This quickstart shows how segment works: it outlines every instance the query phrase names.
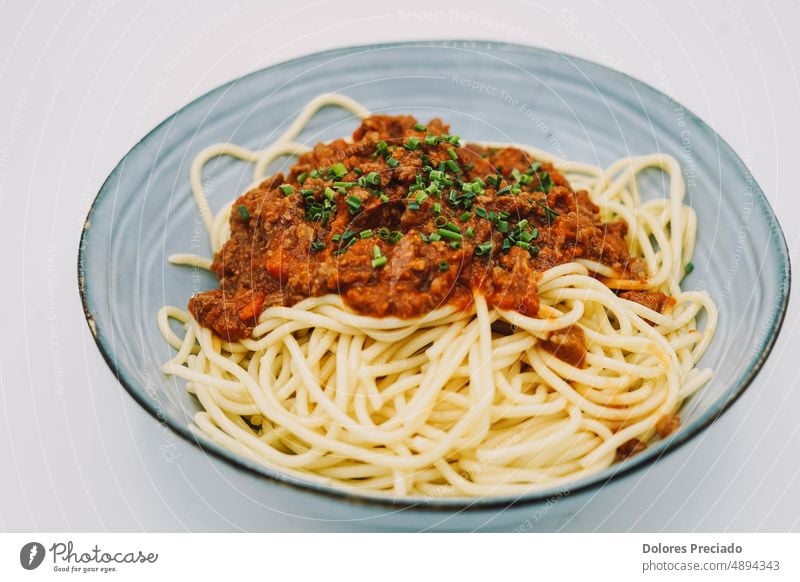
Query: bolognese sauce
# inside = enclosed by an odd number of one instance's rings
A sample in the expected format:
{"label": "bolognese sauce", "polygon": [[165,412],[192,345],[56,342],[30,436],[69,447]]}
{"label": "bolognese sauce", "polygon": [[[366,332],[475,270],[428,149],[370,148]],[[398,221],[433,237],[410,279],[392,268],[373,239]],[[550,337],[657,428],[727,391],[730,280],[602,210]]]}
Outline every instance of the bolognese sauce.
{"label": "bolognese sauce", "polygon": [[[536,289],[542,271],[581,258],[602,262],[626,279],[646,279],[646,268],[641,259],[630,256],[625,238],[629,226],[622,220],[604,223],[585,189],[576,191],[556,168],[514,147],[492,148],[462,143],[439,118],[423,125],[411,116],[374,115],[363,120],[349,142],[341,139],[319,144],[301,156],[286,175],[278,173],[234,201],[230,221],[231,236],[214,258],[212,270],[220,279],[220,289],[195,294],[188,307],[199,323],[232,342],[250,335],[263,309],[275,305],[290,306],[308,297],[337,293],[354,312],[375,317],[394,316],[402,318],[416,317],[446,304],[467,308],[476,292],[484,295],[489,305],[534,316],[540,307]],[[549,339],[549,348],[570,344],[567,360],[581,364],[583,339],[577,328],[566,337]],[[667,302],[665,297],[635,293],[629,298],[660,311]]]}

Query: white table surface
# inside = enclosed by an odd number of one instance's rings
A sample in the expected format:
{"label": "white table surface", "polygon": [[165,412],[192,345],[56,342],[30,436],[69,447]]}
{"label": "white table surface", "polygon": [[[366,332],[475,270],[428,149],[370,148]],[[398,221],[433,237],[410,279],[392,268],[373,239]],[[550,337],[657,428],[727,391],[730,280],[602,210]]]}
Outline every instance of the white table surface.
{"label": "white table surface", "polygon": [[[481,39],[527,43],[570,53],[613,66],[672,94],[716,129],[744,158],[778,214],[796,267],[800,246],[800,193],[795,173],[800,162],[800,48],[800,4],[793,2],[714,0],[696,8],[682,2],[567,2],[563,9],[530,2],[457,2],[431,13],[430,2],[407,0],[402,10],[381,2],[235,2],[227,10],[218,2],[171,3],[106,0],[43,3],[16,1],[0,3],[0,289],[0,530],[146,531],[205,530],[324,530],[328,525],[294,519],[255,505],[233,487],[223,495],[205,495],[210,487],[223,487],[230,469],[162,429],[120,387],[102,360],[84,322],[76,282],[76,255],[82,220],[103,179],[127,150],[158,122],[203,92],[242,74],[296,56],[350,44],[434,38]],[[800,530],[800,337],[796,285],[781,337],[758,379],[724,417],[684,449],[634,479],[632,487],[610,495],[560,525],[565,531],[694,530],[769,531]]]}

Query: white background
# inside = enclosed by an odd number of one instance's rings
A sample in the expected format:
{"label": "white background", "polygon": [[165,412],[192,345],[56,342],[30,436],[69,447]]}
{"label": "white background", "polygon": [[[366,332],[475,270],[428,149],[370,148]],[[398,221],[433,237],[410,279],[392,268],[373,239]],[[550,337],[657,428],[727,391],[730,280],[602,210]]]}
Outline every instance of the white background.
{"label": "white background", "polygon": [[[351,44],[433,38],[490,39],[531,44],[559,50],[610,65],[670,93],[715,128],[746,161],[780,217],[796,270],[800,247],[800,194],[796,175],[800,159],[800,43],[800,5],[794,2],[715,0],[694,7],[684,2],[558,2],[558,8],[527,2],[442,2],[432,14],[431,1],[406,0],[400,10],[391,2],[292,2],[180,3],[102,0],[43,3],[21,1],[0,3],[0,335],[0,530],[325,530],[326,524],[300,521],[253,504],[236,490],[208,492],[223,486],[228,468],[162,430],[121,388],[103,362],[83,320],[75,275],[78,240],[83,217],[102,181],[126,151],[155,124],[203,92],[247,72],[300,55]],[[735,531],[800,530],[800,404],[797,285],[782,334],[760,377],[724,417],[688,446],[560,524],[568,531],[729,530]]]}

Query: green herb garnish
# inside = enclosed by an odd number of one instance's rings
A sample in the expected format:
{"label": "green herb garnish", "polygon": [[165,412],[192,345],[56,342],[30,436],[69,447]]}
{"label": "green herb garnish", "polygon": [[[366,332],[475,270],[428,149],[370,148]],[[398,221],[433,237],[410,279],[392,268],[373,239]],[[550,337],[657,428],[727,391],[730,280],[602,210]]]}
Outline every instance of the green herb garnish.
{"label": "green herb garnish", "polygon": [[475,251],[476,256],[487,256],[491,252],[493,247],[492,242],[487,242],[476,246]]}
{"label": "green herb garnish", "polygon": [[329,171],[331,175],[337,178],[340,178],[347,174],[347,170],[344,164],[340,163],[336,163],[331,166]]}

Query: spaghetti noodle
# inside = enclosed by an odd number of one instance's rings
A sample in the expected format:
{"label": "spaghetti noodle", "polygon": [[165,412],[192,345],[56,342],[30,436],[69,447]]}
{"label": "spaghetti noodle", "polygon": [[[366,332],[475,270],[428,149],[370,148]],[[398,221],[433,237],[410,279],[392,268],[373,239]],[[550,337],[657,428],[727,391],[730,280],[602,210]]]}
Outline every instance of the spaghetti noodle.
{"label": "spaghetti noodle", "polygon": [[[589,256],[550,267],[538,276],[538,310],[527,314],[488,299],[478,290],[467,304],[446,304],[411,317],[361,315],[336,293],[309,296],[291,305],[266,305],[242,338],[225,338],[182,309],[166,306],[157,314],[160,331],[177,353],[163,368],[165,373],[181,377],[204,409],[194,415],[194,430],[238,455],[302,478],[377,496],[483,496],[515,494],[568,482],[598,471],[674,429],[681,403],[710,379],[712,372],[696,365],[714,336],[718,313],[707,292],[682,291],[679,284],[693,255],[697,222],[693,210],[683,204],[685,187],[677,160],[662,154],[624,158],[605,168],[557,159],[542,150],[515,145],[532,158],[556,167],[576,190],[586,190],[604,219],[627,222],[627,251],[644,265],[647,277],[635,278]],[[272,146],[256,152],[231,144],[217,144],[199,153],[190,170],[192,190],[215,254],[230,240],[234,203],[213,216],[200,183],[203,165],[224,154],[254,164],[254,188],[265,179],[268,165],[281,156],[306,154],[311,149],[295,141],[310,118],[323,106],[337,106],[364,120],[370,112],[343,95],[323,95],[312,101]],[[636,178],[649,168],[663,171],[670,179],[669,197],[642,202]],[[578,330],[586,346],[579,363],[553,349],[554,337]],[[661,292],[671,299],[659,310],[623,292]],[[212,261],[189,254],[171,255],[170,262],[212,269]],[[175,333],[169,320],[183,324],[183,337]],[[698,331],[696,320],[705,311],[705,326]],[[504,148],[508,144],[481,144],[488,148]]]}

